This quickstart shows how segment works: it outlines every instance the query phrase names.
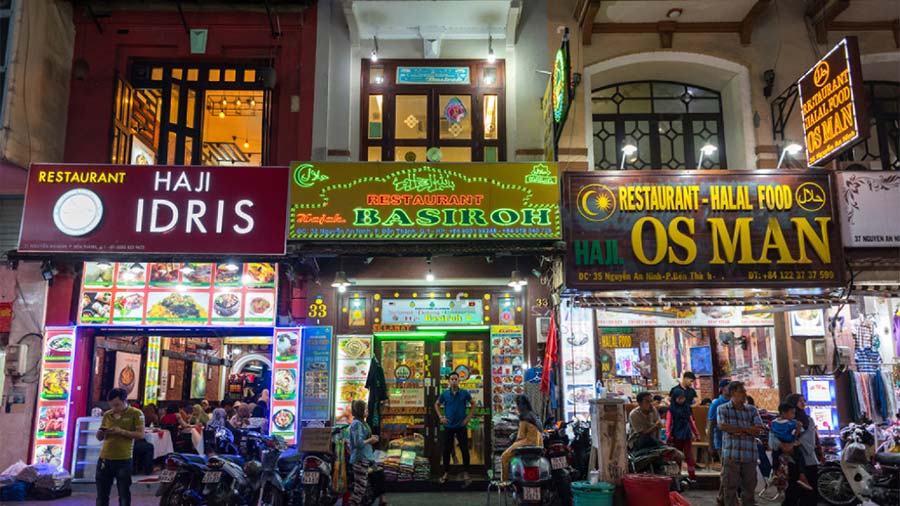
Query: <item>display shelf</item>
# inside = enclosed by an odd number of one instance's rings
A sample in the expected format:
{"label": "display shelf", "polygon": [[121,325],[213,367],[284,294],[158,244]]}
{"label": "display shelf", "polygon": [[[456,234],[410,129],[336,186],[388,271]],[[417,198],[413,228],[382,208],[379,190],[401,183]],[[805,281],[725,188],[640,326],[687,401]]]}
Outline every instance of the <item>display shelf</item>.
{"label": "display shelf", "polygon": [[75,454],[71,466],[72,482],[95,482],[96,468],[102,446],[102,442],[96,439],[97,430],[100,426],[102,418],[96,417],[84,417],[76,419],[75,430]]}

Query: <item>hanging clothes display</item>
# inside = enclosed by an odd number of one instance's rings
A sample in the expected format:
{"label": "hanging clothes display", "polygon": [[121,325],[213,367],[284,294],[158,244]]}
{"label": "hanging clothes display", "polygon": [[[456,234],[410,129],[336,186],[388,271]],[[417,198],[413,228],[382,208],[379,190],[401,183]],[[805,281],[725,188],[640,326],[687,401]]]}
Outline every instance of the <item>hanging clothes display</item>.
{"label": "hanging clothes display", "polygon": [[368,401],[368,416],[366,422],[372,430],[373,434],[380,435],[380,407],[382,402],[388,400],[388,395],[384,370],[378,359],[373,356],[371,360],[365,386],[368,390],[369,394]]}
{"label": "hanging clothes display", "polygon": [[869,316],[860,317],[860,320],[853,332],[855,350],[871,348],[873,344],[873,338],[875,334],[874,323]]}
{"label": "hanging clothes display", "polygon": [[863,349],[858,349],[854,352],[854,356],[856,363],[856,368],[858,372],[870,373],[874,373],[880,370],[882,362],[882,358],[879,352],[870,347]]}
{"label": "hanging clothes display", "polygon": [[894,381],[893,374],[887,371],[880,371],[869,373],[853,371],[849,371],[849,389],[851,416],[854,422],[859,422],[863,417],[878,423],[885,421],[892,422],[898,409],[898,402],[893,390]]}

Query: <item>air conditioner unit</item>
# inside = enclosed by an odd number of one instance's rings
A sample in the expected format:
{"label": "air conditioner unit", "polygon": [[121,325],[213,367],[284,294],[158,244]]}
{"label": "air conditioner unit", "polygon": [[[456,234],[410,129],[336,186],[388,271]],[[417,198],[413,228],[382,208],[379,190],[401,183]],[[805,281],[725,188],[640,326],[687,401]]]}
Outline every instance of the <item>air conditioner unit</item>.
{"label": "air conditioner unit", "polygon": [[868,170],[873,171],[878,171],[882,170],[882,164],[880,160],[869,160],[865,161],[842,161],[838,162],[838,170],[853,171],[864,171]]}
{"label": "air conditioner unit", "polygon": [[806,366],[822,366],[827,364],[826,342],[824,338],[806,339]]}

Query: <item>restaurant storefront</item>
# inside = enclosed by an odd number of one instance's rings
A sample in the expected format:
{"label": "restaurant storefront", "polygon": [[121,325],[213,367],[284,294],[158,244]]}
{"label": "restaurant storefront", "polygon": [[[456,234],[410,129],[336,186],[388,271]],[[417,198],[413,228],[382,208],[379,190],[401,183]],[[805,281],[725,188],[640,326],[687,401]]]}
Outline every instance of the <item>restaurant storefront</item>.
{"label": "restaurant storefront", "polygon": [[[91,417],[93,408],[106,408],[106,395],[111,388],[125,388],[129,401],[142,406],[170,406],[190,412],[191,405],[207,400],[214,406],[226,400],[256,401],[268,389],[271,431],[295,442],[300,400],[300,352],[306,343],[298,326],[277,327],[279,315],[285,315],[283,260],[285,248],[288,171],[286,167],[220,167],[212,171],[202,167],[127,166],[46,164],[31,167],[18,254],[43,259],[50,280],[60,270],[73,269],[76,284],[51,283],[50,298],[56,311],[66,310],[68,326],[50,318],[43,350],[31,461],[56,463],[72,470],[74,479],[92,481],[99,449],[91,435],[99,420]],[[202,440],[194,442],[195,451],[202,453]]]}
{"label": "restaurant storefront", "polygon": [[[475,415],[468,427],[472,469],[476,474],[494,466],[499,416],[509,412],[514,396],[533,389],[525,382],[530,366],[536,364],[539,323],[549,316],[548,288],[540,282],[561,236],[557,168],[555,164],[511,164],[295,163],[292,180],[289,246],[315,258],[317,286],[309,292],[308,323],[335,327],[333,418],[336,423],[350,422],[350,401],[371,399],[366,383],[375,367],[382,369],[386,383],[385,401],[368,407],[376,415],[372,426],[383,437],[377,448],[386,452],[385,466],[388,482],[426,482],[440,471],[441,426],[432,406],[454,371],[473,398]],[[452,465],[463,464],[458,449]]]}
{"label": "restaurant storefront", "polygon": [[567,231],[566,284],[570,291],[561,308],[561,349],[567,417],[586,416],[598,379],[609,392],[630,397],[644,390],[666,395],[686,370],[695,372],[700,399],[717,397],[715,385],[723,378],[744,381],[759,407],[775,410],[783,393],[794,388],[789,369],[788,336],[784,315],[788,312],[799,319],[798,326],[821,317],[822,309],[835,303],[844,275],[840,234],[830,176],[820,172],[701,171],[659,174],[643,172],[571,174],[564,179],[564,201],[568,204]]}

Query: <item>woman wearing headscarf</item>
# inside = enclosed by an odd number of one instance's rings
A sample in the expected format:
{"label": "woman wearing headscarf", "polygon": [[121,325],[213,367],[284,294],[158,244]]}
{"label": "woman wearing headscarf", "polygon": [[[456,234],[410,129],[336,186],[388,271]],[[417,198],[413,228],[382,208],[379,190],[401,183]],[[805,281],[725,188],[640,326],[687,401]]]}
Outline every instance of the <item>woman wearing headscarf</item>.
{"label": "woman wearing headscarf", "polygon": [[192,425],[199,425],[204,426],[208,423],[209,419],[208,415],[204,412],[200,404],[194,404],[192,409],[192,413],[187,422]]}
{"label": "woman wearing headscarf", "polygon": [[207,425],[207,429],[215,430],[221,428],[230,428],[230,424],[227,420],[227,412],[222,408],[215,408],[212,413],[212,417],[209,421]]}
{"label": "woman wearing headscarf", "polygon": [[349,430],[350,462],[353,472],[353,484],[352,493],[349,502],[349,506],[361,506],[366,490],[370,484],[369,479],[373,480],[372,486],[374,495],[378,495],[380,499],[379,506],[383,506],[387,504],[383,495],[383,484],[376,480],[376,473],[370,473],[369,468],[375,461],[373,447],[379,440],[379,436],[373,435],[370,427],[365,421],[368,414],[367,402],[359,399],[351,402],[351,412],[353,419]]}
{"label": "woman wearing headscarf", "polygon": [[[791,394],[786,396],[783,402],[794,407],[795,419],[802,428],[797,440],[800,444],[795,450],[801,451],[805,466],[803,471],[809,483],[814,489],[808,490],[800,486],[794,478],[790,480],[782,506],[814,506],[818,504],[818,494],[816,489],[821,450],[817,430],[813,421],[806,412],[806,401],[801,394]],[[770,430],[769,439],[769,448],[777,448],[778,442]],[[792,476],[797,473],[791,472]]]}
{"label": "woman wearing headscarf", "polygon": [[541,425],[537,417],[527,396],[518,394],[515,398],[516,407],[518,412],[519,422],[517,440],[501,454],[501,481],[504,482],[508,481],[509,467],[515,449],[524,446],[543,446]]}

